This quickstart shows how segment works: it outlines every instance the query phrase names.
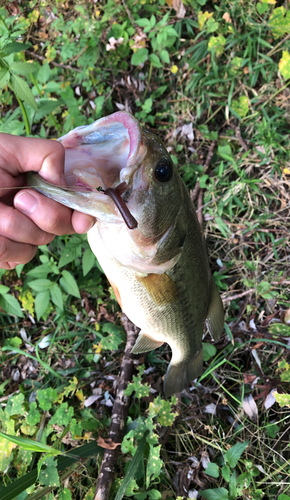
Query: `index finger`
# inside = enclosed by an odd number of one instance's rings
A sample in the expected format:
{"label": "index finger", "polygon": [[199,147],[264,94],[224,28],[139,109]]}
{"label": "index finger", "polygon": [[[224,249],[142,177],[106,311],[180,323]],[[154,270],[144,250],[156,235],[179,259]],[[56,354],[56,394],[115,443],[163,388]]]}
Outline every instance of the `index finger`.
{"label": "index finger", "polygon": [[63,185],[64,159],[64,149],[61,143],[53,140],[25,137],[14,136],[8,134],[0,133],[0,165],[4,170],[9,169],[9,173],[14,176],[30,171],[35,171],[48,181],[54,184]]}

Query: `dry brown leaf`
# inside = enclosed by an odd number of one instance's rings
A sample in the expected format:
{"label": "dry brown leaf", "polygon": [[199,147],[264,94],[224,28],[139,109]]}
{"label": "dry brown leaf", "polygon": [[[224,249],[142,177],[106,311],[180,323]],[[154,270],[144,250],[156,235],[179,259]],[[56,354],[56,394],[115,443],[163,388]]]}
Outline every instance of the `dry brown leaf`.
{"label": "dry brown leaf", "polygon": [[181,0],[173,0],[172,5],[173,8],[176,12],[177,17],[180,18],[184,18],[186,13],[186,9],[185,9],[184,5]]}
{"label": "dry brown leaf", "polygon": [[113,443],[111,439],[104,439],[101,437],[100,436],[97,440],[97,444],[101,447],[105,449],[107,449],[114,450],[116,447],[121,445],[121,443]]}

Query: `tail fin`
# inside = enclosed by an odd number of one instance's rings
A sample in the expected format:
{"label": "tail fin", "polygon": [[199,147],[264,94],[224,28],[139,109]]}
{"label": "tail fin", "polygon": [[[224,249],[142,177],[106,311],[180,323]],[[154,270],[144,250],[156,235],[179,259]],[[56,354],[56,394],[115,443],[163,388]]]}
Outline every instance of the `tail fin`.
{"label": "tail fin", "polygon": [[216,340],[219,338],[223,330],[224,324],[224,314],[223,305],[215,283],[212,280],[211,294],[211,298],[207,314],[206,325],[212,337]]}
{"label": "tail fin", "polygon": [[164,388],[165,396],[168,397],[176,393],[180,393],[183,390],[188,387],[189,383],[196,378],[202,373],[203,365],[203,351],[201,346],[199,353],[195,357],[188,360],[186,362],[175,364],[170,363],[165,378],[164,384]]}

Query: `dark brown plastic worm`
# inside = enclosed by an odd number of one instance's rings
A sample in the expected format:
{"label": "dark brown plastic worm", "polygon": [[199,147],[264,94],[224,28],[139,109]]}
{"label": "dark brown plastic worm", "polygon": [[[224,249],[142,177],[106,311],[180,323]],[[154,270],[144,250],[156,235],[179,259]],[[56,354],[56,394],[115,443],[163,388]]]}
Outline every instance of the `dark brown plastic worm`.
{"label": "dark brown plastic worm", "polygon": [[128,208],[120,193],[124,192],[124,188],[123,184],[125,184],[126,183],[121,183],[120,185],[115,188],[107,188],[103,190],[104,194],[109,195],[116,205],[128,228],[130,229],[134,229],[136,228],[138,224],[136,220],[131,213]]}

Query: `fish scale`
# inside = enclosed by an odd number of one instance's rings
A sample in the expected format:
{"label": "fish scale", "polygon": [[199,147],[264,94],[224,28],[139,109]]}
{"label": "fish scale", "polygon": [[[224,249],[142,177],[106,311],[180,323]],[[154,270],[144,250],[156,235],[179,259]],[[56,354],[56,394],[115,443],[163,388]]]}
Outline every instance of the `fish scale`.
{"label": "fish scale", "polygon": [[[63,204],[95,216],[97,221],[88,234],[88,241],[112,286],[120,306],[127,315],[141,330],[132,352],[141,353],[157,348],[165,342],[172,348],[172,358],[165,377],[164,390],[167,397],[186,388],[191,381],[201,374],[203,361],[202,340],[205,323],[214,340],[219,337],[223,329],[224,314],[221,300],[210,271],[204,237],[188,192],[162,141],[154,134],[142,129],[136,119],[127,112],[117,112],[86,127],[79,127],[60,139],[65,149],[69,148],[70,154],[66,158],[66,178],[78,178],[93,188],[85,195],[77,191],[77,186],[69,190],[51,185],[34,174],[30,181],[38,190]],[[104,194],[108,188],[114,191],[121,183],[124,188],[118,198],[119,206],[126,205],[126,210],[119,212],[113,200]],[[137,220],[137,226],[134,230],[127,227],[124,213],[130,213]],[[97,181],[91,182],[94,175],[102,184],[103,194],[94,189]],[[120,164],[118,168],[118,154],[120,150]],[[73,167],[77,160],[78,168]]]}

